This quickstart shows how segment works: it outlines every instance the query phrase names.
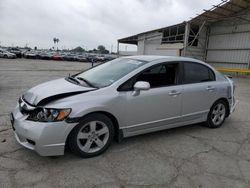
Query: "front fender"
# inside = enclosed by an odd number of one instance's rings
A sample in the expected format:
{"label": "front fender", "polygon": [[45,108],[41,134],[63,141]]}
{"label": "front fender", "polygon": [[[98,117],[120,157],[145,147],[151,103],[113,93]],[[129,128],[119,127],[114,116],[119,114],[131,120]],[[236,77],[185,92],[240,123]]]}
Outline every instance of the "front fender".
{"label": "front fender", "polygon": [[[121,123],[119,118],[117,118],[117,114],[115,112],[111,111],[107,108],[104,106],[99,106],[97,107],[89,108],[79,112],[80,113],[75,114],[75,116],[73,117],[68,117],[66,120],[67,123],[69,123],[69,125],[65,131],[64,135],[65,139],[65,143],[68,137],[68,136],[73,129],[78,125],[80,121],[83,117],[89,115],[87,114],[96,113],[106,113],[110,114],[116,118],[118,125],[118,130],[119,128]],[[118,136],[118,140],[119,142],[122,138],[122,136]]]}

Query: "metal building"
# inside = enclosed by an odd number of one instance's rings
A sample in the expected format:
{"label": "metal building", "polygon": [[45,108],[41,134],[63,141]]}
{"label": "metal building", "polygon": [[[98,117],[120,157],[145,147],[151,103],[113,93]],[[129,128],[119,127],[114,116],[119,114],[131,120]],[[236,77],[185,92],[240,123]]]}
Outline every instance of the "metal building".
{"label": "metal building", "polygon": [[203,60],[211,64],[216,67],[237,68],[246,69],[250,69],[250,0],[222,0],[221,4],[215,5],[209,10],[206,10],[201,14],[186,22],[150,31],[145,32],[118,40],[118,52],[119,50],[119,43],[132,44],[137,45],[137,55],[164,55],[187,56]]}

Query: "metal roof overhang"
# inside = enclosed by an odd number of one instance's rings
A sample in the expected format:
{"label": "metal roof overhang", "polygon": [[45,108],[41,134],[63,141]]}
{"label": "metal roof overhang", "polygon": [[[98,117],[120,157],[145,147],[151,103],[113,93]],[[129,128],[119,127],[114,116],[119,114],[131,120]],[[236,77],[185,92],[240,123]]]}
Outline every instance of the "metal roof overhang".
{"label": "metal roof overhang", "polygon": [[[208,24],[211,23],[223,20],[230,18],[235,18],[240,20],[245,21],[250,23],[250,20],[245,18],[241,17],[242,15],[239,14],[240,12],[249,8],[250,6],[250,0],[222,0],[220,1],[222,2],[217,5],[213,5],[212,9],[206,10],[204,8],[204,12],[195,17],[188,21],[189,23],[193,24],[200,25],[204,23]],[[140,33],[135,35],[120,39],[118,39],[118,42],[121,43],[129,44],[133,44],[137,45],[138,43],[138,36],[144,34],[146,34],[152,32],[163,32],[164,30],[165,29],[178,26],[179,25],[185,24],[188,22],[183,22],[178,24],[161,28]]]}
{"label": "metal roof overhang", "polygon": [[185,25],[186,23],[187,22],[183,22],[178,24],[165,27],[164,27],[157,29],[152,30],[144,32],[131,36],[125,38],[119,39],[118,40],[119,43],[132,44],[133,44],[137,45],[138,43],[138,36],[141,35],[154,32],[158,32],[160,33],[164,31],[166,29],[173,27],[182,26],[180,25]]}
{"label": "metal roof overhang", "polygon": [[211,23],[223,20],[230,18],[234,18],[248,22],[250,22],[250,20],[243,18],[239,13],[244,10],[245,10],[250,7],[250,0],[223,0],[217,5],[212,5],[214,6],[210,9],[208,10],[202,9],[205,11],[201,14],[197,14],[199,15],[195,17],[190,20],[189,22],[195,24],[202,24],[203,22],[210,23]]}

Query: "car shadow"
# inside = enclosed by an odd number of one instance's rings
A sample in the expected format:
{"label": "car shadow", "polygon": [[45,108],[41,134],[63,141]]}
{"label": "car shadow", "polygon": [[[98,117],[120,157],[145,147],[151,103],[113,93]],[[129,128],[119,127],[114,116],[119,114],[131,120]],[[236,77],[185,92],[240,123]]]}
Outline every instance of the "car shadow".
{"label": "car shadow", "polygon": [[[100,154],[104,156],[105,156],[114,152],[119,152],[126,148],[130,147],[132,145],[138,145],[143,142],[152,141],[161,138],[177,135],[183,135],[189,132],[191,133],[194,132],[204,129],[209,129],[203,125],[205,124],[199,123],[197,124],[193,124],[185,126],[168,129],[163,130],[144,134],[131,137],[125,138],[119,143],[115,141],[111,144],[110,148],[103,154]],[[74,159],[79,160],[80,157],[77,156],[71,153],[70,149],[67,146],[65,149],[65,154],[64,156],[52,157],[48,157],[52,160],[56,160],[62,158],[69,158],[70,160]]]}

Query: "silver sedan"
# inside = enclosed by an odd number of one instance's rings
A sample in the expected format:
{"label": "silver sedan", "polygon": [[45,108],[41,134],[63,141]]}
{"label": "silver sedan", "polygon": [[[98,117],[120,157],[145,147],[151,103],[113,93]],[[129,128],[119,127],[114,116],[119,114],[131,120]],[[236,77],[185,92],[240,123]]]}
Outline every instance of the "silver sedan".
{"label": "silver sedan", "polygon": [[35,151],[43,156],[63,155],[66,143],[74,154],[84,157],[92,157],[103,153],[115,138],[119,143],[123,138],[196,123],[204,123],[207,127],[214,128],[220,127],[228,116],[233,112],[236,104],[234,97],[234,85],[232,80],[218,72],[212,67],[201,61],[189,58],[179,57],[153,56],[130,56],[116,59],[68,77],[55,80],[41,84],[29,90],[21,96],[15,109],[11,114],[11,120],[16,140],[25,147]]}
{"label": "silver sedan", "polygon": [[15,54],[2,49],[0,49],[0,57],[3,58],[12,58],[12,59],[16,58],[16,55]]}

